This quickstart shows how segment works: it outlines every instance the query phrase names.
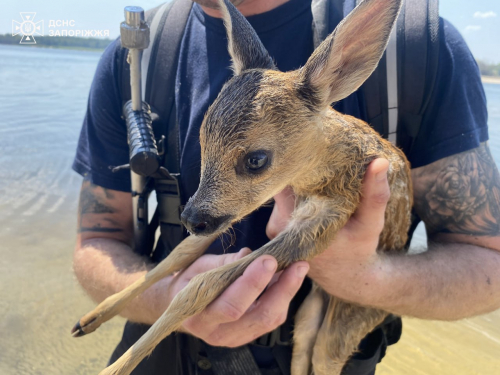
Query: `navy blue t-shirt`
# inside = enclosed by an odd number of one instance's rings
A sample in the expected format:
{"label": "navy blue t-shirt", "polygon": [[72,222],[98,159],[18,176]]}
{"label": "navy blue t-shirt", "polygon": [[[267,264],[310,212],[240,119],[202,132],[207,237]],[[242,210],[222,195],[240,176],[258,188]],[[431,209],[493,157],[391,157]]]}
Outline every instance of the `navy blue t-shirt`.
{"label": "navy blue t-shirt", "polygon": [[[444,20],[440,43],[439,69],[434,92],[425,116],[425,121],[415,142],[412,153],[407,156],[414,167],[420,167],[445,157],[477,147],[488,138],[486,100],[476,63],[460,34],[452,25]],[[181,183],[184,200],[194,194],[198,186],[200,177],[200,154],[199,131],[204,114],[231,75],[226,33],[221,20],[206,15],[198,4],[194,4],[183,36],[176,82],[176,105],[180,131],[179,135]],[[129,158],[125,124],[121,116],[120,69],[120,40],[111,44],[102,55],[92,84],[85,118],[73,167],[78,173],[89,176],[92,183],[110,189],[130,192],[130,174],[127,170],[112,174],[108,166],[128,164]],[[247,17],[280,70],[289,71],[303,66],[313,51],[311,0],[291,0],[282,6],[263,14]],[[272,209],[262,208],[235,226],[233,246],[226,238],[224,248],[220,241],[214,242],[209,252],[236,251],[245,246],[256,249],[268,241],[264,231]],[[338,111],[366,120],[365,108],[362,95],[355,93],[335,105]]]}

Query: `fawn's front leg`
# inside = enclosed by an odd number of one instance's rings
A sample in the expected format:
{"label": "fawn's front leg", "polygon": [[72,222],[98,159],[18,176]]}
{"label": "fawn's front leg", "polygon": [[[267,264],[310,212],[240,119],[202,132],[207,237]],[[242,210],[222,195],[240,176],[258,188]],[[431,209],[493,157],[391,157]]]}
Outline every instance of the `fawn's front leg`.
{"label": "fawn's front leg", "polygon": [[328,198],[309,197],[302,201],[294,212],[292,219],[286,229],[274,239],[264,246],[245,257],[235,262],[201,274],[193,278],[185,288],[178,293],[162,316],[158,320],[126,353],[113,364],[101,372],[100,375],[129,375],[142,359],[149,355],[158,343],[171,333],[179,329],[186,319],[201,312],[244,272],[248,265],[260,256],[266,254],[274,256],[278,263],[278,270],[285,268],[294,262],[301,260],[308,260],[322,252],[339,229],[343,227],[355,208],[355,204],[351,204],[342,198],[334,199]]}
{"label": "fawn's front leg", "polygon": [[120,292],[108,297],[93,310],[81,318],[72,330],[73,337],[79,337],[94,331],[102,324],[120,313],[130,301],[139,295],[151,286],[163,278],[189,266],[197,259],[201,256],[216,237],[215,236],[205,237],[201,237],[189,236],[173,249],[171,254],[145,275]]}

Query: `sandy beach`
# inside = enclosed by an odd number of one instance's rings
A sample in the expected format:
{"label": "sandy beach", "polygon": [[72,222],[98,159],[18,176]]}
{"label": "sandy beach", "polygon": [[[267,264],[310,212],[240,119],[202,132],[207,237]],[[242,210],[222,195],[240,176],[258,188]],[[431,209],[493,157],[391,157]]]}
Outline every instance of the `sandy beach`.
{"label": "sandy beach", "polygon": [[482,81],[483,83],[494,84],[500,84],[500,76],[481,76]]}

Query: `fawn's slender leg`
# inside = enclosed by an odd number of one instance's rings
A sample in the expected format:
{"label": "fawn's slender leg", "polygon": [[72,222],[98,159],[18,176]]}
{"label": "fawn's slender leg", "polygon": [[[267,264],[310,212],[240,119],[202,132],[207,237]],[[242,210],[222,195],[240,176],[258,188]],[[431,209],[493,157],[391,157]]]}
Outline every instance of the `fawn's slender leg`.
{"label": "fawn's slender leg", "polygon": [[216,237],[215,236],[205,237],[200,237],[190,236],[185,239],[172,251],[170,255],[145,275],[123,290],[107,298],[102,302],[93,310],[82,317],[72,330],[73,336],[78,337],[92,332],[105,322],[120,313],[129,302],[155,283],[167,276],[187,267],[203,254]]}
{"label": "fawn's slender leg", "polygon": [[295,317],[295,326],[293,334],[293,353],[291,367],[291,375],[306,375],[311,373],[311,364],[314,345],[316,341],[317,335],[323,321],[325,314],[325,309],[328,296],[314,283],[311,291],[301,305]]}
{"label": "fawn's slender leg", "polygon": [[[308,260],[322,252],[339,229],[343,227],[357,205],[346,201],[342,198],[335,199],[329,198],[309,197],[300,203],[294,212],[292,219],[287,227],[281,234],[258,250],[235,262],[204,273],[193,278],[185,288],[178,293],[162,316],[158,320],[126,353],[113,364],[102,371],[99,375],[129,375],[141,360],[151,353],[155,346],[168,335],[180,328],[184,320],[203,311],[207,305],[220,295],[223,291],[241,275],[251,262],[261,255],[269,254],[275,257],[278,263],[278,271],[299,260]],[[345,207],[352,207],[351,212]]]}
{"label": "fawn's slender leg", "polygon": [[318,333],[316,342],[314,346],[312,361],[314,375],[339,375],[347,361],[356,350],[361,340],[379,324],[381,323],[388,314],[387,312],[380,310],[348,303],[334,297],[330,297],[330,299],[324,321]]}
{"label": "fawn's slender leg", "polygon": [[162,315],[145,334],[114,363],[99,373],[102,375],[128,375],[139,363],[144,358],[149,355],[158,344],[162,340],[171,333],[179,329],[184,320],[203,311],[207,305],[220,295],[226,288],[240,276],[249,264],[261,254],[257,251],[235,262],[198,275],[192,279],[185,288],[180,291],[172,301],[167,309]]}

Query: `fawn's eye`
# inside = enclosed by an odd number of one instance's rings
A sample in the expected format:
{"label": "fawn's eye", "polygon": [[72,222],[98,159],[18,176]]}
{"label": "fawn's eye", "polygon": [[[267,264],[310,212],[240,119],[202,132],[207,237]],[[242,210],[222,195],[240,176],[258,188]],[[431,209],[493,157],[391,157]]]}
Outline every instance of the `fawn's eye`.
{"label": "fawn's eye", "polygon": [[266,152],[262,151],[254,151],[246,155],[245,165],[247,169],[251,172],[260,172],[268,163],[268,156]]}

